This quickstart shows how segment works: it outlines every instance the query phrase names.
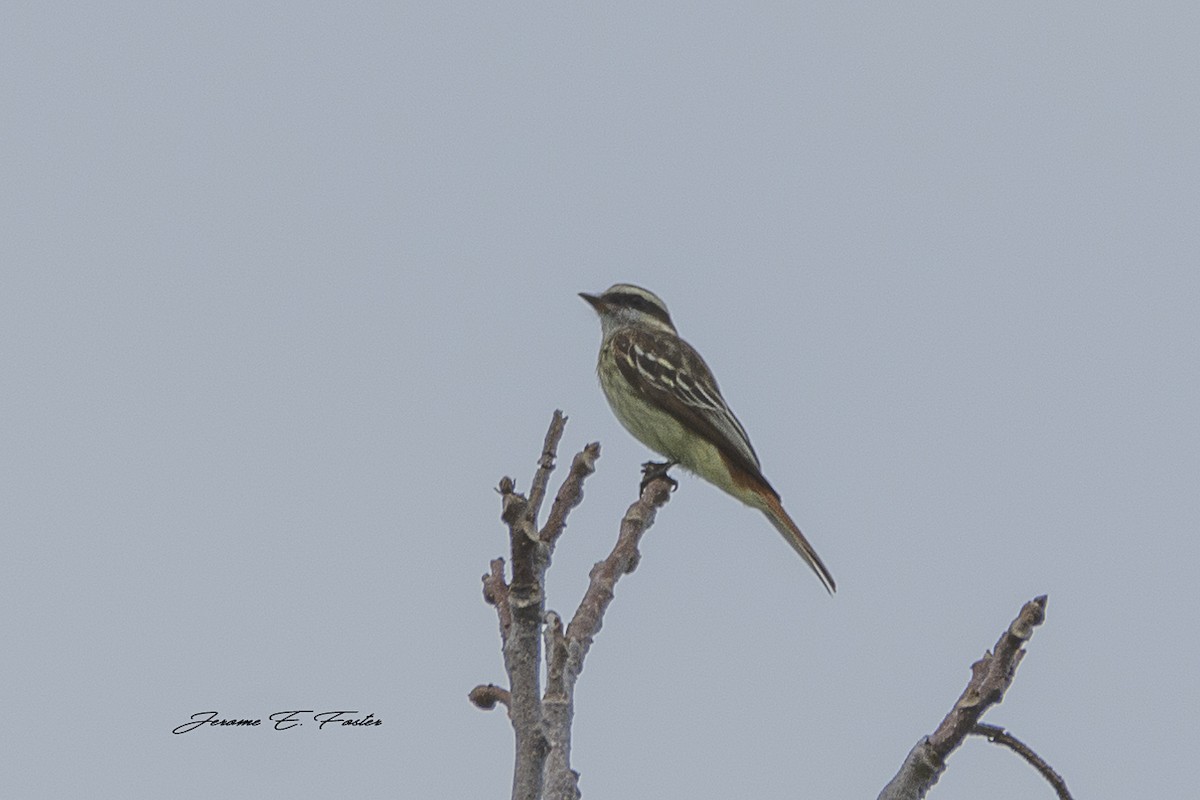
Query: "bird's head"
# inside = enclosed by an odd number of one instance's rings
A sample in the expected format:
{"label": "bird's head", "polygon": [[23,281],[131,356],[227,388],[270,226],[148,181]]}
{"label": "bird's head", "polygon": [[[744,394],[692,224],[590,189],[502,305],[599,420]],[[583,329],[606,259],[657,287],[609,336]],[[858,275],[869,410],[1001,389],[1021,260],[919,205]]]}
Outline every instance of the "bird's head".
{"label": "bird's head", "polygon": [[600,317],[603,330],[606,337],[611,331],[628,326],[645,327],[678,335],[665,304],[657,295],[643,288],[631,284],[617,283],[598,295],[580,293],[581,297],[595,309]]}

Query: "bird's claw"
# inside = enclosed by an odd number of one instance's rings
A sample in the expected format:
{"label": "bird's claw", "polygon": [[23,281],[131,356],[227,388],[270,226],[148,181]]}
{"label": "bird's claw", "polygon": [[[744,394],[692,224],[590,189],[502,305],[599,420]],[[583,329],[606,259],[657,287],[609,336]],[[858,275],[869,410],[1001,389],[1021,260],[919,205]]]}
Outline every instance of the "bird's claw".
{"label": "bird's claw", "polygon": [[668,474],[669,469],[673,467],[677,462],[673,461],[659,462],[647,461],[642,466],[642,470],[643,478],[640,485],[639,492],[644,491],[649,484],[653,481],[660,478],[666,480],[670,485],[672,492],[676,490],[678,486],[678,482]]}

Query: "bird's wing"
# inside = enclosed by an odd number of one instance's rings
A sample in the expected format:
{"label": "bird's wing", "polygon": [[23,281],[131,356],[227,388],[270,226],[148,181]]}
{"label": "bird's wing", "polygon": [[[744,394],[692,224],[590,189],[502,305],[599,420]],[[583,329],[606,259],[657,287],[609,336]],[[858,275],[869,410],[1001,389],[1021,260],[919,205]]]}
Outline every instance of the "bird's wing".
{"label": "bird's wing", "polygon": [[775,494],[761,473],[760,463],[744,429],[724,400],[712,373],[698,352],[681,338],[630,327],[614,334],[611,342],[619,369],[627,382],[688,427],[697,431],[718,447],[721,453]]}

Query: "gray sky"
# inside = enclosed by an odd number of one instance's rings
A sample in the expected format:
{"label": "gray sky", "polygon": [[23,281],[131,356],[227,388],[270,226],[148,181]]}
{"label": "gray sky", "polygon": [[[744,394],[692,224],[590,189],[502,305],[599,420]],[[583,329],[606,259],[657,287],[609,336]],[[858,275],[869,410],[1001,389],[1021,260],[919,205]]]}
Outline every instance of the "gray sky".
{"label": "gray sky", "polygon": [[[1037,748],[1081,797],[1188,797],[1200,727],[1198,671],[1200,260],[1200,16],[1195,3],[971,6],[653,7],[645,5],[206,4],[8,4],[0,17],[0,264],[0,405],[5,786],[10,797],[506,797],[512,771],[509,722],[467,704],[474,684],[503,679],[494,611],[481,602],[479,577],[507,545],[494,486],[507,473],[526,489],[553,408],[570,415],[562,460],[597,438],[604,454],[554,558],[549,605],[571,614],[592,563],[608,551],[648,453],[612,419],[593,376],[600,326],[576,293],[630,280],[664,296],[683,335],[704,353],[786,503],[839,581],[833,600],[760,515],[687,477],[644,542],[642,567],[622,582],[579,684],[574,757],[586,798],[873,797],[963,689],[970,667],[1031,596],[1049,593],[1049,612],[1005,702],[988,716]],[[976,740],[954,755],[936,797],[1051,797],[1048,786],[1012,754]],[[371,711],[385,724],[367,729],[210,729],[171,735],[195,711],[250,718],[291,709]]]}

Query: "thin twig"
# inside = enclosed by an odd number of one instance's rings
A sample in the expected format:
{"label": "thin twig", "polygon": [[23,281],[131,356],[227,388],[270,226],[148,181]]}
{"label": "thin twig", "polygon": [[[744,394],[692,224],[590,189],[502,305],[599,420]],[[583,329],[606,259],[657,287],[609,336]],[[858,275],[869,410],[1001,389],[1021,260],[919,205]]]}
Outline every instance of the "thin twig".
{"label": "thin twig", "polygon": [[531,486],[529,498],[529,507],[531,518],[536,520],[541,508],[550,476],[555,467],[557,449],[565,428],[567,418],[561,411],[556,409],[553,414],[552,421],[545,438],[541,456]]}
{"label": "thin twig", "polygon": [[991,742],[1001,744],[1008,747],[1023,758],[1041,774],[1053,787],[1061,800],[1073,800],[1064,780],[1050,765],[1028,746],[1009,733],[1003,727],[979,723],[971,730],[972,734],[984,736]]}

